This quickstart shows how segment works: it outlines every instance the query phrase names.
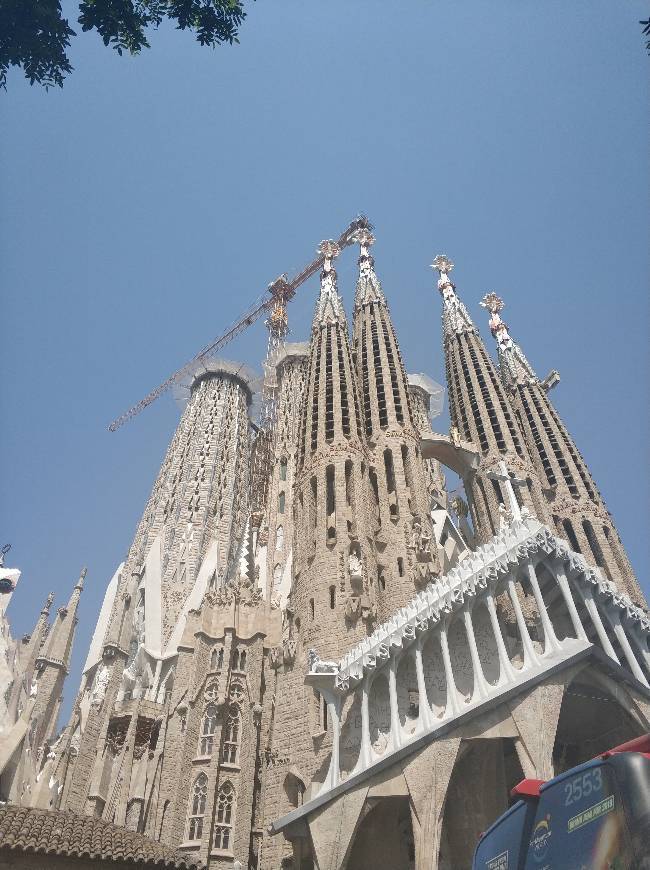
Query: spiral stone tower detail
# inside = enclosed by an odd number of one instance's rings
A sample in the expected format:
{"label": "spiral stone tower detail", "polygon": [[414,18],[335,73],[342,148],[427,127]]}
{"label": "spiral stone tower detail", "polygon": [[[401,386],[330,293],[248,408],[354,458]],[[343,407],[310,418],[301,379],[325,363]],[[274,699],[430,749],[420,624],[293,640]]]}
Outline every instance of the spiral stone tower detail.
{"label": "spiral stone tower detail", "polygon": [[374,536],[377,553],[377,605],[380,619],[384,619],[410,599],[415,592],[439,573],[440,567],[432,537],[429,495],[424,467],[419,448],[419,432],[414,419],[408,382],[386,299],[376,272],[370,249],[375,240],[369,230],[361,229],[357,235],[360,247],[359,272],[354,302],[353,332],[357,377],[359,383],[364,434],[371,462],[370,479],[379,508],[375,520]]}

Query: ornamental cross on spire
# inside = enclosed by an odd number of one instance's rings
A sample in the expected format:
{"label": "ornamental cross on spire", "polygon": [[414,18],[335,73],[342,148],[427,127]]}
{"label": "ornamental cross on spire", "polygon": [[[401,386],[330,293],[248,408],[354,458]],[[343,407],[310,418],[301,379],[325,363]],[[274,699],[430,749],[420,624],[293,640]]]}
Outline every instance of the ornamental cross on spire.
{"label": "ornamental cross on spire", "polygon": [[375,237],[369,229],[364,227],[358,230],[355,234],[355,239],[360,246],[360,255],[363,257],[370,256],[369,249],[375,242]]}
{"label": "ornamental cross on spire", "polygon": [[374,303],[381,303],[385,305],[386,301],[378,278],[374,269],[374,259],[370,252],[370,247],[375,243],[375,238],[369,228],[363,226],[355,234],[354,239],[360,245],[359,268],[359,276],[355,296],[355,311],[358,307]]}
{"label": "ornamental cross on spire", "polygon": [[500,312],[505,306],[504,302],[495,292],[490,292],[485,295],[479,304],[491,313],[492,317],[490,318],[489,325],[491,332],[496,337],[499,332],[504,331],[507,335],[507,327],[500,316]]}
{"label": "ornamental cross on spire", "polygon": [[497,343],[501,374],[502,379],[506,386],[516,383],[529,383],[537,380],[536,374],[518,344],[516,344],[510,335],[507,325],[499,316],[505,305],[504,301],[494,291],[485,295],[479,304],[491,313],[489,324],[491,332]]}
{"label": "ornamental cross on spire", "polygon": [[324,264],[324,269],[327,273],[332,269],[332,260],[338,256],[340,252],[339,246],[333,240],[323,240],[316,251],[323,256],[325,261]]}
{"label": "ornamental cross on spire", "polygon": [[443,328],[445,340],[453,335],[468,332],[477,332],[465,306],[455,293],[455,286],[448,276],[455,266],[446,254],[438,254],[432,262],[431,267],[439,272],[440,276],[437,285],[443,299]]}
{"label": "ornamental cross on spire", "polygon": [[454,267],[453,262],[444,254],[438,254],[431,265],[431,267],[435,270],[442,274],[448,275]]}
{"label": "ornamental cross on spire", "polygon": [[332,260],[340,254],[340,248],[333,240],[324,240],[317,249],[319,254],[324,257],[323,269],[321,273],[321,283],[320,294],[315,317],[314,325],[329,322],[339,321],[344,318],[344,312],[338,292],[336,271],[332,264]]}

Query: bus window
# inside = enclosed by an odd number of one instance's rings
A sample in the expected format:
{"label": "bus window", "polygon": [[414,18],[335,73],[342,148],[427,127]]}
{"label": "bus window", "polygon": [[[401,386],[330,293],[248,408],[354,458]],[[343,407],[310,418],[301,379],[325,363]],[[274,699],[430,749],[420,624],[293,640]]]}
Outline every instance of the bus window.
{"label": "bus window", "polygon": [[612,749],[594,760],[578,766],[545,783],[531,779],[522,780],[513,791],[513,795],[523,798],[502,816],[482,835],[475,852],[473,870],[650,870],[650,733]]}
{"label": "bus window", "polygon": [[481,839],[474,858],[473,870],[515,870],[521,866],[527,850],[532,823],[537,807],[536,801],[518,801],[491,826]]}
{"label": "bus window", "polygon": [[582,765],[542,786],[530,835],[525,870],[542,870],[561,867],[565,870],[609,870],[613,868],[630,868],[635,864],[623,805],[614,769],[608,762],[599,760]]}

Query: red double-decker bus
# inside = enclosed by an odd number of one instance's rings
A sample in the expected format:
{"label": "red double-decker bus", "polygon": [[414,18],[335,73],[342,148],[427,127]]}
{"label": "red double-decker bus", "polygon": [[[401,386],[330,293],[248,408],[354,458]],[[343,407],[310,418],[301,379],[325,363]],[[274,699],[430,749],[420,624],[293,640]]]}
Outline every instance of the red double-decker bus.
{"label": "red double-decker bus", "polygon": [[512,792],[519,800],[482,835],[474,855],[473,870],[650,870],[650,734],[617,747],[546,782],[538,780],[523,780]]}

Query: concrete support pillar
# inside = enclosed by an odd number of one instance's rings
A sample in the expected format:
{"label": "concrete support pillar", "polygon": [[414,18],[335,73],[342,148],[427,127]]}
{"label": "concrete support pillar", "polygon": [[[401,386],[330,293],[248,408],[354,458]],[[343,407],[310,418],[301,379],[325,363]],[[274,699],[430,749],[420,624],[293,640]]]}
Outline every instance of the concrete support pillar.
{"label": "concrete support pillar", "polygon": [[618,657],[610,641],[602,621],[593,597],[593,593],[590,587],[582,588],[578,583],[577,587],[580,595],[591,618],[599,639],[606,654],[618,664],[620,664]]}
{"label": "concrete support pillar", "polygon": [[569,612],[570,616],[576,635],[579,640],[587,641],[588,639],[578,613],[569,583],[561,563],[556,562],[555,567],[555,574]]}
{"label": "concrete support pillar", "polygon": [[615,633],[627,662],[632,672],[637,679],[647,687],[649,684],[635,656],[621,622],[617,609],[612,608],[612,613],[607,615]]}
{"label": "concrete support pillar", "polygon": [[514,580],[511,578],[508,579],[508,592],[513,605],[517,622],[519,632],[521,637],[524,654],[524,669],[535,667],[539,664],[539,659],[532,643],[518,597]]}
{"label": "concrete support pillar", "polygon": [[327,707],[328,717],[332,727],[332,751],[329,774],[330,787],[333,788],[340,782],[340,713],[338,700],[334,698],[327,698]]}
{"label": "concrete support pillar", "polygon": [[480,699],[486,699],[489,694],[489,685],[485,679],[479,655],[474,632],[470,606],[467,601],[463,608],[463,615],[464,623],[469,645],[474,675],[474,689],[472,701],[474,698],[474,694],[477,693]]}
{"label": "concrete support pillar", "polygon": [[492,592],[488,590],[485,600],[497,646],[499,658],[500,670],[500,683],[513,681],[516,677],[516,673],[511,663],[506,649],[497,615],[495,602]]}
{"label": "concrete support pillar", "polygon": [[361,715],[362,719],[361,728],[361,743],[360,754],[363,770],[370,766],[372,756],[371,752],[371,748],[369,724],[369,678],[367,674],[363,679],[361,702]]}
{"label": "concrete support pillar", "polygon": [[638,628],[636,628],[628,632],[633,641],[636,648],[645,666],[646,673],[650,674],[650,652],[647,647],[644,637],[639,633]]}
{"label": "concrete support pillar", "polygon": [[545,605],[533,563],[529,560],[526,564],[525,569],[533,591],[537,606],[540,615],[545,636],[545,643],[544,656],[548,655],[550,651],[557,652],[562,648],[556,636],[549,616]]}
{"label": "concrete support pillar", "polygon": [[432,724],[431,706],[427,695],[423,669],[422,656],[422,635],[420,635],[415,645],[415,661],[419,700],[419,713],[421,729],[428,730]]}
{"label": "concrete support pillar", "polygon": [[440,641],[447,687],[448,701],[448,706],[452,716],[458,714],[461,708],[458,699],[458,692],[454,679],[449,650],[447,635],[447,619],[440,622]]}
{"label": "concrete support pillar", "polygon": [[390,710],[391,720],[391,741],[393,749],[396,750],[401,746],[401,728],[399,718],[396,683],[397,660],[397,656],[393,655],[390,660],[388,677]]}

